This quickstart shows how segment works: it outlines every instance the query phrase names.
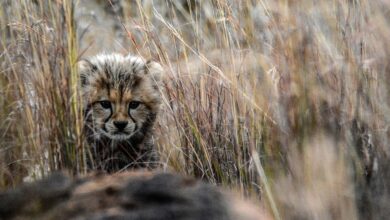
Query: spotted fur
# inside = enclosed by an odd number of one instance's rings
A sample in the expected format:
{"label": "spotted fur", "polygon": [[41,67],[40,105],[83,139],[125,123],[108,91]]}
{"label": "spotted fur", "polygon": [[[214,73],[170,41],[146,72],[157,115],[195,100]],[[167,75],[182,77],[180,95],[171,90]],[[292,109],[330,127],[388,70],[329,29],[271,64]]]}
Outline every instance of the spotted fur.
{"label": "spotted fur", "polygon": [[85,124],[84,129],[91,147],[92,155],[92,160],[90,160],[90,167],[107,171],[112,172],[127,168],[148,167],[153,167],[157,160],[157,155],[153,146],[151,134],[153,125],[155,121],[159,108],[161,99],[158,85],[160,81],[161,74],[163,70],[158,63],[151,61],[146,61],[142,58],[130,55],[126,56],[118,54],[101,54],[87,60],[83,60],[79,62],[80,80],[84,109]]}

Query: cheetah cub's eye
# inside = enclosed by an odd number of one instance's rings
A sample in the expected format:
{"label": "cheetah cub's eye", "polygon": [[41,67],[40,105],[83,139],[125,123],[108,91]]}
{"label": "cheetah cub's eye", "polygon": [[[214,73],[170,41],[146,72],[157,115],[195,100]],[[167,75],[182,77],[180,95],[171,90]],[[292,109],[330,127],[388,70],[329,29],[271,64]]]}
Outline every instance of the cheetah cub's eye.
{"label": "cheetah cub's eye", "polygon": [[129,109],[135,109],[142,103],[139,101],[131,101],[129,104]]}
{"label": "cheetah cub's eye", "polygon": [[106,100],[102,100],[104,101],[99,101],[100,105],[105,109],[107,109],[111,108],[111,102]]}

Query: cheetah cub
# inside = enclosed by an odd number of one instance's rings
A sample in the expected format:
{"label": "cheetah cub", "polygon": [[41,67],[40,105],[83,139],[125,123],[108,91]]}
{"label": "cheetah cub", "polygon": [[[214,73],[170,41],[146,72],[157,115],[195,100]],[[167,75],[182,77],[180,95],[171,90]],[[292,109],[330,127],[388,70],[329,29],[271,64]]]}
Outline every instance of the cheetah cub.
{"label": "cheetah cub", "polygon": [[151,168],[155,167],[158,159],[156,151],[153,146],[152,135],[152,130],[161,101],[161,97],[158,85],[163,71],[161,66],[157,63],[152,61],[146,61],[142,58],[130,55],[126,56],[118,54],[101,54],[86,60],[79,61],[79,66],[81,90],[84,107],[84,130],[91,148],[91,156],[88,162],[89,168],[113,172],[123,170],[129,168]]}

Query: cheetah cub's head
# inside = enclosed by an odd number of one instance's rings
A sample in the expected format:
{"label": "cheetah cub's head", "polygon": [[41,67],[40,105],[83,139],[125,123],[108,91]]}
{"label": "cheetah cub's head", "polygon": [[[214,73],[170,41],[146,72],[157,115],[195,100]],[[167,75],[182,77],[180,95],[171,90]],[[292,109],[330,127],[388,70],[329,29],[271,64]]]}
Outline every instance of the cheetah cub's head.
{"label": "cheetah cub's head", "polygon": [[91,132],[87,134],[95,140],[106,138],[116,141],[125,141],[135,136],[139,138],[145,135],[154,122],[160,103],[160,92],[158,86],[163,69],[158,63],[151,61],[146,61],[139,57],[129,55],[125,56],[118,54],[110,54],[108,55],[98,55],[88,60],[83,60],[79,62],[79,66],[82,96],[84,104],[85,124],[86,129]]}

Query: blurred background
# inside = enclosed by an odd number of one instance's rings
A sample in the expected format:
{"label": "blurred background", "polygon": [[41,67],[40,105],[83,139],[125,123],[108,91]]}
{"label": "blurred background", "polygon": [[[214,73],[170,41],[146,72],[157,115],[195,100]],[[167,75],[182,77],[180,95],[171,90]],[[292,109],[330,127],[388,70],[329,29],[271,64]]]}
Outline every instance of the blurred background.
{"label": "blurred background", "polygon": [[242,1],[234,0],[88,0],[70,1],[60,0],[2,0],[0,4],[0,188],[16,186],[22,182],[39,179],[56,170],[67,170],[76,175],[86,174],[85,164],[89,151],[82,132],[83,122],[78,87],[77,60],[104,52],[130,53],[160,62],[164,67],[163,103],[154,135],[155,142],[161,154],[161,164],[164,169],[196,177],[235,191],[254,200],[271,213],[275,219],[386,219],[390,214],[390,132],[389,128],[390,116],[390,0],[246,0]]}

